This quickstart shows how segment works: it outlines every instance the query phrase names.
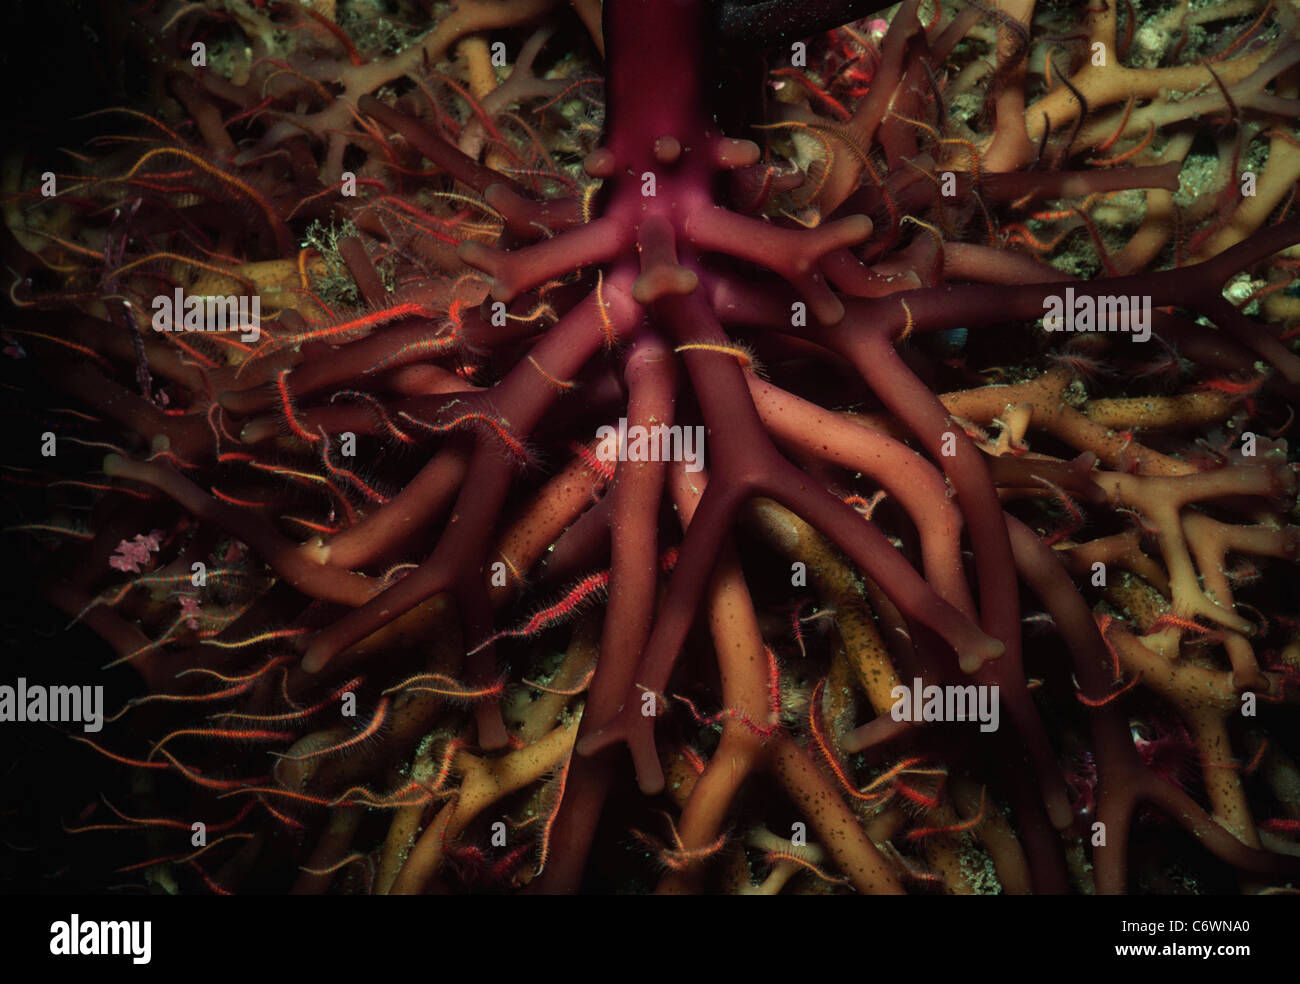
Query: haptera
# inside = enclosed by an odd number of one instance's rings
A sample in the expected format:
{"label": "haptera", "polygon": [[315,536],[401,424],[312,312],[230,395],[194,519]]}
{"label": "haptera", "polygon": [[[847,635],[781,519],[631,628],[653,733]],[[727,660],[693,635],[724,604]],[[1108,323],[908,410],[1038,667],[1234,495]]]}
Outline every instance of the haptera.
{"label": "haptera", "polygon": [[73,913],[68,922],[58,921],[51,924],[50,952],[54,955],[80,956],[87,955],[131,955],[134,965],[148,964],[151,959],[151,921],[89,921],[82,923],[78,913]]}
{"label": "haptera", "polygon": [[705,428],[700,425],[692,427],[657,425],[648,428],[639,424],[629,427],[627,418],[620,418],[618,428],[607,425],[597,428],[598,445],[596,455],[599,461],[654,462],[683,461],[687,472],[702,471]]}
{"label": "haptera", "polygon": [[912,688],[902,684],[892,687],[891,697],[894,701],[890,716],[896,721],[927,722],[951,722],[980,721],[980,732],[997,731],[999,720],[999,687],[995,685],[940,686],[934,685],[924,686],[922,679],[915,677]]}
{"label": "haptera", "polygon": [[90,733],[101,731],[103,723],[103,686],[60,686],[28,685],[25,677],[19,677],[15,686],[0,685],[0,723],[49,722],[53,723],[82,722],[84,731]]}
{"label": "haptera", "polygon": [[1050,332],[1062,331],[1073,332],[1103,332],[1124,331],[1132,333],[1134,342],[1149,340],[1151,332],[1151,317],[1152,309],[1150,296],[1100,295],[1095,297],[1088,293],[1076,297],[1074,287],[1066,287],[1064,296],[1050,295],[1044,298],[1043,327]]}

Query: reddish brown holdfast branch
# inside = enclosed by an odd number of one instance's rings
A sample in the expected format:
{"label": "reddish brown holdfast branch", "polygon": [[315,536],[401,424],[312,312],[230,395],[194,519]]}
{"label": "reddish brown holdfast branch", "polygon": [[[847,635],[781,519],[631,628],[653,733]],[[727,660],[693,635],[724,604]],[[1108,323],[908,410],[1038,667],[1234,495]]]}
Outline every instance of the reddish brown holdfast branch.
{"label": "reddish brown holdfast branch", "polygon": [[[1295,704],[1300,677],[1294,417],[1300,370],[1295,344],[1300,31],[1291,5],[1145,12],[1104,2],[1069,14],[1021,0],[900,4],[471,0],[375,22],[362,3],[145,4],[125,17],[124,36],[158,56],[153,103],[97,113],[99,137],[58,164],[19,158],[6,196],[7,362],[30,453],[4,471],[19,520],[8,529],[55,607],[105,641],[102,677],[126,694],[95,733],[65,728],[106,781],[64,825],[74,839],[129,833],[120,874],[184,891],[419,893],[437,891],[1161,892],[1172,864],[1196,892],[1290,892],[1298,873]],[[195,325],[154,321],[155,297],[205,298]],[[263,317],[213,320],[255,294]]]}

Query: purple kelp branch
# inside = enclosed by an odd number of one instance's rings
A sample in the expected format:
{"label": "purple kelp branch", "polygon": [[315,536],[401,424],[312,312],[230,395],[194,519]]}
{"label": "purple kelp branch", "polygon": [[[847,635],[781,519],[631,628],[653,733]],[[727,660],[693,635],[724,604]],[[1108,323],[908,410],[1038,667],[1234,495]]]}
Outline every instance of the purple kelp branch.
{"label": "purple kelp branch", "polygon": [[[467,638],[487,638],[491,633],[490,607],[486,597],[486,565],[489,543],[480,532],[494,523],[518,466],[490,433],[479,438],[444,535],[428,559],[392,587],[315,636],[304,654],[303,667],[310,672],[319,671],[337,654],[438,593],[450,591],[463,603],[462,619],[475,612],[473,622],[465,624]],[[537,368],[553,378],[566,380],[576,374],[601,345],[605,320],[629,324],[632,305],[616,280],[608,285],[603,304],[593,295],[563,318],[534,348],[530,360],[522,362],[491,392],[492,404],[515,440],[525,440],[559,396]],[[480,742],[503,744],[507,737],[495,702],[485,702],[476,708],[481,728],[488,724],[489,734],[480,734]],[[474,656],[474,678],[481,683],[493,674],[493,649],[490,645]]]}
{"label": "purple kelp branch", "polygon": [[[609,495],[610,505],[611,592],[600,644],[599,671],[593,679],[588,701],[589,720],[600,720],[618,710],[632,685],[635,670],[651,634],[658,586],[658,521],[667,465],[664,461],[619,461]],[[652,332],[645,330],[632,342],[624,365],[629,394],[628,427],[671,426],[675,415],[676,369],[670,348]]]}
{"label": "purple kelp branch", "polygon": [[[805,475],[779,454],[766,436],[734,354],[694,349],[684,356],[711,439],[711,480],[685,537],[664,605],[637,676],[635,691],[629,693],[617,722],[581,739],[579,753],[595,752],[617,739],[628,741],[643,791],[662,790],[663,778],[653,740],[653,727],[671,671],[738,507],[754,495],[767,495],[812,521],[878,583],[889,584],[889,593],[906,616],[930,627],[955,650],[964,670],[971,672],[1000,655],[1004,647],[978,630],[967,618],[940,598],[870,523],[824,489],[810,485]],[[655,308],[660,321],[667,323],[679,345],[726,347],[727,341],[705,298],[696,293],[663,298]],[[640,694],[654,695],[649,706]]]}
{"label": "purple kelp branch", "polygon": [[[1021,736],[1053,824],[1060,829],[1070,824],[1071,811],[1065,782],[1025,682],[1021,661],[1021,635],[1019,601],[1015,592],[1006,590],[1014,574],[1010,548],[1001,518],[1001,505],[984,457],[927,386],[914,376],[896,352],[888,326],[860,321],[855,317],[832,337],[883,403],[910,427],[935,459],[940,462],[953,485],[969,531],[978,577],[977,595],[983,629],[1006,646],[1003,658],[977,673],[982,684],[998,686],[1014,727]],[[850,341],[848,324],[859,325]]]}
{"label": "purple kelp branch", "polygon": [[[1300,241],[1300,219],[1291,219],[1269,228],[1201,263],[1174,269],[1109,278],[1099,282],[1068,281],[1077,296],[1150,296],[1152,307],[1180,307],[1213,317],[1221,316],[1230,324],[1218,326],[1220,331],[1235,331],[1246,336],[1238,338],[1292,382],[1300,382],[1300,359],[1239,312],[1233,315],[1221,293],[1223,285],[1232,277]],[[922,333],[1042,318],[1046,299],[1059,294],[1067,282],[1057,281],[1051,283],[998,285],[948,285],[906,292],[903,304],[897,296],[851,301],[855,317],[896,340],[907,331]],[[847,332],[839,327],[812,330],[812,336],[827,341],[832,348],[851,347]]]}
{"label": "purple kelp branch", "polygon": [[746,380],[756,408],[768,433],[783,447],[795,448],[834,464],[862,472],[881,485],[882,489],[901,503],[919,532],[925,577],[943,599],[973,619],[976,612],[961,560],[960,544],[963,521],[959,508],[947,497],[942,476],[927,459],[903,443],[816,406],[750,375]]}

